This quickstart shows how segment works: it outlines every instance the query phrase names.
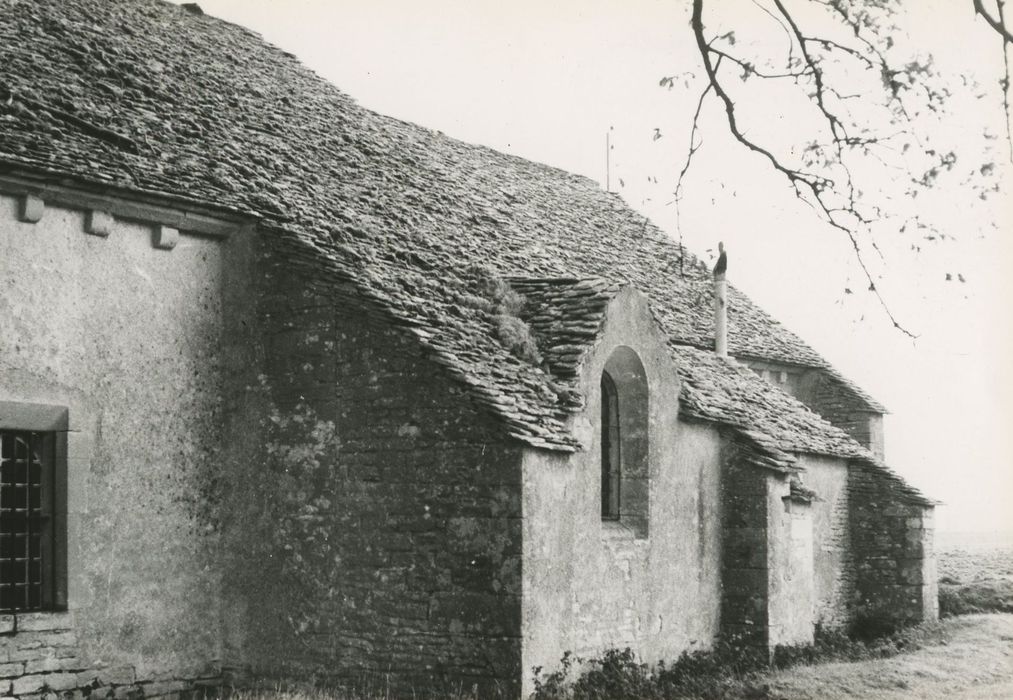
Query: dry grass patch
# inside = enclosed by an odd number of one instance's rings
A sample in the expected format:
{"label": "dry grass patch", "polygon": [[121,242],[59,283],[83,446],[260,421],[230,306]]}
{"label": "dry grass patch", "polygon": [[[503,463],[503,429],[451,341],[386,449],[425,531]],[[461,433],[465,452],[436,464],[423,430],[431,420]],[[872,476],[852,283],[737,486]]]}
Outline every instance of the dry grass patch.
{"label": "dry grass patch", "polygon": [[988,541],[965,540],[947,543],[944,538],[938,555],[940,615],[944,617],[959,615],[990,612],[1013,613],[1013,542],[999,539]]}

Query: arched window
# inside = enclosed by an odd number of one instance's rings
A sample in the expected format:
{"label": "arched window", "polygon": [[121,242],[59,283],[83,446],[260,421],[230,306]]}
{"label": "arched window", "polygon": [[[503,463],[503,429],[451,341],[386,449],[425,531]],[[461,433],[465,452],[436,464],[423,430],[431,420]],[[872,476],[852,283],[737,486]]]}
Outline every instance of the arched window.
{"label": "arched window", "polygon": [[607,372],[603,372],[601,384],[601,514],[603,519],[618,520],[620,515],[620,507],[621,441],[619,415],[619,401],[618,392],[614,382]]}
{"label": "arched window", "polygon": [[607,361],[601,377],[600,389],[601,409],[601,516],[603,520],[618,521],[631,528],[638,537],[647,537],[649,509],[649,443],[648,388],[645,370],[637,354],[629,347],[621,346],[615,349]]}

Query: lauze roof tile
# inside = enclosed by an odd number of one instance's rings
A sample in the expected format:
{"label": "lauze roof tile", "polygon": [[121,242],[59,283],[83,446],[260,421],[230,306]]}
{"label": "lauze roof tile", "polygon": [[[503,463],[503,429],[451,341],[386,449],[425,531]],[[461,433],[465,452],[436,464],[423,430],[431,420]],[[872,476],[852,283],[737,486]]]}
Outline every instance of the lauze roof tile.
{"label": "lauze roof tile", "polygon": [[[622,284],[632,284],[646,295],[684,376],[683,414],[740,427],[747,441],[782,466],[790,462],[789,451],[805,451],[869,459],[867,452],[809,410],[742,367],[713,356],[710,272],[640,214],[587,178],[449,138],[443,134],[368,111],[287,54],[238,26],[157,0],[0,0],[0,172],[16,170],[207,204],[258,220],[264,230],[291,241],[293,263],[349,281],[361,298],[408,331],[519,439],[547,449],[576,450],[565,420],[583,401],[565,386],[598,324],[605,299]],[[493,314],[468,303],[478,284],[472,261],[482,261],[539,303],[529,321],[542,343],[548,370],[511,353],[497,336]],[[734,288],[730,292],[729,328],[731,353],[832,370],[820,356]]]}

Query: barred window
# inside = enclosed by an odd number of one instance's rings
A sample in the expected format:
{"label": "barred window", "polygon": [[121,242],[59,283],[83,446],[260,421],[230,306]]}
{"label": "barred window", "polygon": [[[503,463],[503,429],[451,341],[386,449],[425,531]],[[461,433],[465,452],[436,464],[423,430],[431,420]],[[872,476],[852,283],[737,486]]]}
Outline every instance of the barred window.
{"label": "barred window", "polygon": [[20,430],[0,430],[0,612],[7,613],[53,609],[55,588],[54,557],[55,433]]}

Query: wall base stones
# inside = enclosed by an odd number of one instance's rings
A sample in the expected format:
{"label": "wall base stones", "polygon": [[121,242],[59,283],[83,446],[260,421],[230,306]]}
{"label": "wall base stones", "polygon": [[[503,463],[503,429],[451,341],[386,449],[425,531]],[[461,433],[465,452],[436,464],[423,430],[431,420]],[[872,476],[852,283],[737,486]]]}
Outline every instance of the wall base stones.
{"label": "wall base stones", "polygon": [[163,669],[157,672],[150,672],[131,665],[112,665],[83,658],[77,634],[73,631],[72,614],[55,612],[15,615],[0,615],[0,696],[31,700],[66,698],[73,700],[109,698],[114,700],[174,696],[198,697],[222,687],[224,683],[221,669],[215,664],[189,669]]}

